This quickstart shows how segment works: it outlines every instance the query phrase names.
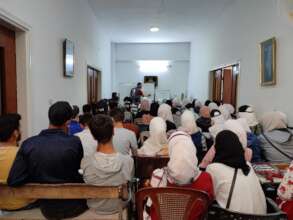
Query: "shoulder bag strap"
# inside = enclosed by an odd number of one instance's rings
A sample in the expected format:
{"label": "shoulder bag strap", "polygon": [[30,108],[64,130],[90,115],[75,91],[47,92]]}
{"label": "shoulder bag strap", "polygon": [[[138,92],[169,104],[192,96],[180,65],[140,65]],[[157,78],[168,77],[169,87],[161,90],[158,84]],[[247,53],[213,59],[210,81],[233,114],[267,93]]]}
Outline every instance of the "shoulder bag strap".
{"label": "shoulder bag strap", "polygon": [[229,209],[232,197],[235,184],[237,175],[238,169],[235,169],[232,182],[229,194],[228,201],[227,199],[226,209]]}

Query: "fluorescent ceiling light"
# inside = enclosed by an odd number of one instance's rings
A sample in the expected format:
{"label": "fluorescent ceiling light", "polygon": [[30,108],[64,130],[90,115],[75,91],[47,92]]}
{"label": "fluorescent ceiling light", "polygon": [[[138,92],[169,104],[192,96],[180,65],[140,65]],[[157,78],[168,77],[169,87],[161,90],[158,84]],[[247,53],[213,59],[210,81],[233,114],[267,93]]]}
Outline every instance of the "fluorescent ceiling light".
{"label": "fluorescent ceiling light", "polygon": [[143,73],[163,73],[168,71],[170,65],[170,61],[164,60],[142,60],[137,62],[139,67],[139,71]]}
{"label": "fluorescent ceiling light", "polygon": [[160,28],[155,26],[154,26],[150,28],[151,33],[152,32],[156,32],[160,31]]}

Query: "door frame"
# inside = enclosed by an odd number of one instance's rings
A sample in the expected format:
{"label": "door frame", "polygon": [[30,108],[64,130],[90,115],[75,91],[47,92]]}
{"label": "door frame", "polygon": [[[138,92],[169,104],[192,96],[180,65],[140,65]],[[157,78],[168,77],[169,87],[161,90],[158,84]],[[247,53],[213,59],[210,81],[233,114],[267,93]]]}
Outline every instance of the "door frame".
{"label": "door frame", "polygon": [[[89,88],[88,87],[88,69],[91,69],[97,71],[98,75],[99,75],[98,82],[98,89],[97,100],[99,101],[101,99],[102,95],[101,92],[102,94],[102,87],[101,89],[102,83],[102,71],[98,68],[95,67],[91,65],[87,65],[86,76],[86,81],[87,87],[86,85],[87,90],[86,88],[87,94],[87,103],[89,99],[88,94],[89,96],[88,92]],[[88,104],[90,104],[89,102]]]}
{"label": "door frame", "polygon": [[[211,100],[213,97],[213,73],[218,70],[220,69],[224,70],[223,69],[233,66],[231,67],[238,65],[239,69],[239,71],[237,75],[237,82],[236,95],[236,99],[235,108],[237,108],[239,100],[240,80],[241,70],[241,62],[239,61],[229,64],[226,64],[221,66],[221,65],[214,68],[209,72],[209,99]],[[233,73],[233,70],[232,71]]]}
{"label": "door frame", "polygon": [[16,65],[17,87],[17,110],[22,116],[21,127],[22,125],[22,136],[23,140],[32,135],[32,103],[31,96],[32,98],[30,87],[31,89],[31,33],[32,27],[22,20],[5,10],[0,8],[0,24],[14,31],[15,31],[16,49]]}

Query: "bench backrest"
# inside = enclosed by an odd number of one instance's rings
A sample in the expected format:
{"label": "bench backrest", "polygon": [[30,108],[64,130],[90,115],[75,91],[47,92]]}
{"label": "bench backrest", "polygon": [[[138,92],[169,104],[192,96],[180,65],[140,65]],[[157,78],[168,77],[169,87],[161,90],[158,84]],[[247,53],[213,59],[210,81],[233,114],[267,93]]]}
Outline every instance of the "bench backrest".
{"label": "bench backrest", "polygon": [[4,184],[0,184],[0,197],[4,197],[8,198],[8,197],[28,199],[112,199],[116,198],[127,199],[128,194],[126,185],[114,186],[98,186],[83,184],[27,184],[23,186],[19,187],[10,187]]}

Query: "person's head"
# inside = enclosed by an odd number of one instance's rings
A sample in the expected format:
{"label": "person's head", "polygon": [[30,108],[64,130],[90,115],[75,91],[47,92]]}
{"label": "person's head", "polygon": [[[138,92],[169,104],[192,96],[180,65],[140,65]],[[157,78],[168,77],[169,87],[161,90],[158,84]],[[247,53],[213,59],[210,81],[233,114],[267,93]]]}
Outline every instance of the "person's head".
{"label": "person's head", "polygon": [[19,140],[21,139],[20,124],[21,117],[19,114],[15,113],[16,114],[8,114],[0,116],[0,142],[5,143],[10,143],[16,145]]}
{"label": "person's head", "polygon": [[210,106],[208,105],[212,102],[210,100],[206,100],[204,104],[206,106]]}
{"label": "person's head", "polygon": [[231,119],[229,120],[227,120],[224,124],[225,129],[231,131],[237,135],[241,144],[243,148],[243,149],[247,148],[247,133],[244,128],[242,124],[239,121]]}
{"label": "person's head", "polygon": [[108,114],[108,105],[107,100],[103,99],[99,101],[96,106],[96,114],[106,114],[104,115]]}
{"label": "person's head", "polygon": [[170,159],[167,166],[168,167],[167,172],[168,170],[169,181],[176,184],[181,185],[191,184],[198,177],[200,173],[199,169],[197,168],[198,160],[196,156],[196,149],[190,136],[186,133],[181,131],[177,131],[172,134],[169,139],[168,142],[169,153]]}
{"label": "person's head", "polygon": [[158,116],[158,110],[160,105],[156,102],[153,102],[150,107],[150,114],[151,116],[156,117]]}
{"label": "person's head", "polygon": [[142,111],[150,111],[150,102],[147,98],[143,98],[141,102],[140,109]]}
{"label": "person's head", "polygon": [[260,121],[263,131],[267,132],[270,131],[277,129],[280,129],[287,128],[287,116],[283,113],[278,111],[274,111],[272,112],[266,112],[262,117]]}
{"label": "person's head", "polygon": [[193,112],[192,112],[189,110],[185,110],[181,116],[181,125],[184,130],[185,131],[189,134],[193,134],[199,131],[199,129],[196,124],[195,119]]}
{"label": "person's head", "polygon": [[93,117],[92,114],[87,113],[87,114],[80,115],[79,118],[79,122],[82,127],[85,128],[89,126],[89,124]]}
{"label": "person's head", "polygon": [[168,104],[171,108],[172,106],[172,100],[168,99],[167,101],[166,99],[166,104]]}
{"label": "person's head", "polygon": [[207,106],[210,108],[210,112],[211,111],[216,109],[217,111],[219,108],[219,106],[214,102],[209,102],[211,103]]}
{"label": "person's head", "polygon": [[114,109],[118,108],[118,102],[112,99],[110,100],[109,101],[109,107],[110,111]]}
{"label": "person's head", "polygon": [[112,138],[114,134],[114,127],[112,119],[108,116],[100,114],[94,116],[91,121],[89,125],[90,130],[93,136],[98,142],[100,144],[106,144],[112,141]]}
{"label": "person's head", "polygon": [[258,120],[257,119],[256,115],[252,106],[246,105],[242,105],[244,106],[240,106],[238,110],[239,110],[238,115],[239,118],[246,118],[248,123],[250,127],[253,127],[259,124]]}
{"label": "person's head", "polygon": [[158,116],[160,117],[166,121],[174,122],[173,116],[171,110],[171,106],[168,105],[164,103],[165,104],[161,104],[158,110]]}
{"label": "person's head", "polygon": [[142,87],[142,83],[140,82],[137,83],[137,88],[141,89]]}
{"label": "person's head", "polygon": [[166,143],[167,141],[167,136],[166,132],[167,126],[166,128],[166,123],[163,119],[159,117],[154,117],[150,122],[149,128],[150,136],[153,139],[157,142],[161,144],[162,143]]}
{"label": "person's head", "polygon": [[84,105],[83,105],[82,109],[84,114],[91,113],[92,112],[92,108],[91,105],[87,104],[86,104]]}
{"label": "person's head", "polygon": [[122,123],[124,120],[124,112],[123,110],[119,108],[116,108],[110,111],[110,116],[114,121],[116,123]]}
{"label": "person's head", "polygon": [[209,107],[205,106],[202,106],[200,109],[200,116],[204,118],[210,118],[210,111]]}
{"label": "person's head", "polygon": [[132,99],[129,97],[125,97],[123,101],[124,101],[124,107],[127,111],[131,111],[131,107]]}
{"label": "person's head", "polygon": [[212,119],[213,124],[222,124],[226,121],[225,120],[223,116],[219,110],[215,109],[213,110],[212,110],[210,114]]}
{"label": "person's head", "polygon": [[223,130],[217,134],[215,142],[215,147],[216,153],[213,162],[217,163],[221,163],[233,168],[236,168],[241,169],[244,174],[244,175],[248,175],[250,170],[250,168],[247,164],[245,160],[244,154],[244,150],[240,141],[237,135],[233,132],[229,130]]}
{"label": "person's head", "polygon": [[48,114],[50,125],[50,127],[59,128],[64,130],[65,131],[66,131],[68,122],[69,122],[72,117],[73,113],[73,111],[69,103],[64,101],[59,101],[55,103],[49,108]]}
{"label": "person's head", "polygon": [[73,105],[72,108],[72,119],[76,119],[78,117],[79,113],[79,107],[75,105]]}

